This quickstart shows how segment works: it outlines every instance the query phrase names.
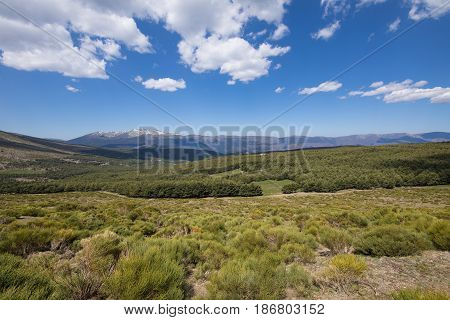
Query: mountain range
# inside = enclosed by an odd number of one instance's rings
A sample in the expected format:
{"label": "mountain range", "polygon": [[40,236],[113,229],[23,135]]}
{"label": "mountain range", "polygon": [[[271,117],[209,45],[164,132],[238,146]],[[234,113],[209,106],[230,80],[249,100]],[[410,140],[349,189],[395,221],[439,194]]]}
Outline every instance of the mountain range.
{"label": "mountain range", "polygon": [[442,132],[433,132],[417,134],[402,133],[353,135],[338,137],[326,137],[318,136],[314,137],[298,136],[285,137],[281,138],[266,136],[224,136],[178,135],[150,129],[135,129],[130,131],[118,132],[94,132],[66,142],[73,144],[105,148],[130,148],[134,149],[149,148],[158,148],[171,149],[186,148],[196,150],[201,150],[219,154],[254,153],[273,151],[282,151],[306,148],[315,148],[349,146],[374,146],[390,144],[438,142],[450,141],[450,133]]}
{"label": "mountain range", "polygon": [[19,155],[38,156],[64,157],[77,154],[106,157],[116,159],[136,159],[159,158],[169,160],[195,160],[210,156],[245,153],[257,153],[273,151],[285,151],[303,148],[320,148],[346,146],[373,146],[389,144],[439,142],[450,141],[450,133],[440,132],[434,132],[419,134],[405,134],[407,133],[355,135],[340,137],[310,137],[296,136],[283,138],[269,137],[211,136],[189,135],[179,135],[146,129],[121,132],[97,132],[67,141],[37,138],[24,135],[0,131],[0,150],[3,155],[9,154],[13,157],[18,157]]}

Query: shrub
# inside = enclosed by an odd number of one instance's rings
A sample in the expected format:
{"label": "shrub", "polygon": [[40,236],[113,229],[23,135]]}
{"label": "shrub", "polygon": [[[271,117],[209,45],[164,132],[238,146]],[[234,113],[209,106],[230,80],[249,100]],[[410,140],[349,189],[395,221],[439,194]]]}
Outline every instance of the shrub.
{"label": "shrub", "polygon": [[442,290],[429,289],[417,288],[408,288],[406,289],[401,289],[393,292],[391,295],[394,300],[448,300],[449,298],[448,293]]}
{"label": "shrub", "polygon": [[287,283],[288,287],[294,289],[297,294],[301,297],[309,297],[313,289],[314,289],[313,280],[310,274],[301,266],[295,264],[289,267],[287,271]]}
{"label": "shrub", "polygon": [[75,299],[89,299],[99,297],[101,289],[105,281],[111,274],[122,250],[121,245],[121,238],[111,231],[106,232],[81,240],[82,249],[69,261],[61,266],[62,277],[61,281],[67,295]]}
{"label": "shrub", "polygon": [[339,285],[342,286],[357,282],[363,275],[367,269],[367,265],[363,258],[356,256],[352,254],[339,254],[331,259],[328,265],[323,274],[326,280]]}
{"label": "shrub", "polygon": [[336,227],[346,228],[349,227],[366,227],[369,223],[368,219],[364,216],[362,214],[358,214],[353,212],[339,212],[341,213],[336,213],[330,214],[326,216],[327,221],[332,225]]}
{"label": "shrub", "polygon": [[247,229],[236,237],[232,242],[232,244],[239,252],[247,255],[252,253],[257,252],[265,251],[269,244],[268,242],[260,231],[250,230],[252,229]]}
{"label": "shrub", "polygon": [[253,256],[244,260],[232,260],[228,262],[216,273],[212,275],[208,288],[208,298],[212,299],[235,300],[243,299],[244,300],[269,300],[282,299],[285,295],[285,291],[287,283],[287,275],[285,266],[278,257],[272,254],[267,253],[258,257]]}
{"label": "shrub", "polygon": [[362,234],[355,244],[355,248],[358,253],[375,256],[404,256],[413,255],[431,247],[431,243],[426,238],[423,234],[411,230],[405,227],[393,225],[387,225],[371,228]]}
{"label": "shrub", "polygon": [[184,275],[183,268],[170,256],[161,252],[157,247],[149,247],[141,246],[131,250],[129,253],[121,257],[114,272],[107,281],[104,290],[105,294],[111,299],[142,300],[165,299],[163,300],[183,299],[185,295],[185,290]]}
{"label": "shrub", "polygon": [[291,184],[284,185],[281,190],[283,194],[289,194],[297,192],[300,188],[301,186],[299,184],[295,183],[289,183]]}
{"label": "shrub", "polygon": [[280,249],[282,245],[289,243],[304,244],[309,246],[314,249],[317,245],[315,238],[311,235],[299,232],[298,228],[289,226],[280,225],[282,220],[279,216],[274,216],[270,219],[275,223],[273,224],[279,224],[275,227],[269,228],[262,227],[260,230],[265,238],[269,243],[271,248],[276,250]]}
{"label": "shrub", "polygon": [[55,285],[50,278],[43,274],[38,270],[29,266],[25,260],[19,257],[8,254],[0,254],[0,300],[9,299],[17,300],[32,299],[38,299],[36,300],[57,298]]}
{"label": "shrub", "polygon": [[334,268],[341,274],[346,275],[350,277],[358,277],[362,275],[366,270],[367,266],[363,258],[356,256],[352,254],[339,254],[331,259],[330,263],[330,267]]}
{"label": "shrub", "polygon": [[6,252],[26,257],[27,255],[36,251],[45,251],[50,249],[54,231],[47,228],[26,227],[11,231],[7,231],[0,235],[0,252]]}
{"label": "shrub", "polygon": [[442,220],[438,220],[433,223],[427,231],[428,234],[431,240],[436,248],[441,250],[445,250],[449,251],[450,249],[450,223],[447,221]]}
{"label": "shrub", "polygon": [[327,248],[334,254],[339,253],[345,253],[350,252],[352,243],[351,237],[347,231],[329,227],[322,227],[319,231],[319,242]]}
{"label": "shrub", "polygon": [[292,243],[287,243],[282,246],[279,252],[284,258],[285,263],[290,263],[296,261],[306,263],[311,263],[315,262],[315,251],[309,246],[304,244]]}

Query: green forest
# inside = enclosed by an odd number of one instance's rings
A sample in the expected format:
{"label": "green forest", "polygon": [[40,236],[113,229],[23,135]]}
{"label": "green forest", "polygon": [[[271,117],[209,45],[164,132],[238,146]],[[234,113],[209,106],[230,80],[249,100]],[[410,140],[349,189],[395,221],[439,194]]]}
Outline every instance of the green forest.
{"label": "green forest", "polygon": [[280,189],[282,193],[305,192],[334,192],[346,189],[356,189],[391,188],[403,186],[427,186],[448,184],[450,180],[450,143],[414,144],[371,147],[347,147],[233,156],[212,157],[197,161],[170,162],[162,160],[146,163],[141,160],[122,160],[78,155],[59,158],[43,158],[9,161],[0,172],[0,193],[49,193],[75,191],[109,191],[132,197],[159,198],[182,198],[244,196],[257,196],[265,194],[260,182],[269,181],[284,181]]}

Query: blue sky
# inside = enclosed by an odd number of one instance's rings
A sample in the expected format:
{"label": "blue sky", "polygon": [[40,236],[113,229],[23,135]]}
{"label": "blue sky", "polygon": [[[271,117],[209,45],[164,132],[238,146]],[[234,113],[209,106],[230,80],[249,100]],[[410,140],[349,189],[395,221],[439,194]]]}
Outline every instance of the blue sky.
{"label": "blue sky", "polygon": [[[310,95],[306,100],[272,123],[284,127],[310,125],[312,135],[334,136],[369,133],[450,131],[450,40],[450,5],[441,7],[446,1],[429,0],[283,1],[263,0],[264,5],[254,7],[245,0],[238,4],[224,0],[219,8],[202,5],[208,0],[170,1],[151,12],[146,5],[153,1],[135,0],[136,8],[102,7],[93,0],[91,5],[80,4],[69,11],[86,10],[100,14],[123,15],[124,28],[106,30],[104,26],[96,27],[89,21],[69,16],[48,21],[59,8],[47,0],[32,10],[35,1],[10,1],[11,8],[26,16],[28,22],[0,4],[0,52],[2,56],[0,67],[0,129],[36,136],[69,139],[94,131],[127,130],[141,126],[152,126],[162,129],[181,125],[177,120],[154,107],[151,103],[110,76],[105,80],[109,71],[182,121],[196,128],[206,125],[264,125],[296,102]],[[31,21],[64,41],[93,61],[96,65],[75,58],[62,62],[69,54],[43,31],[32,25]],[[329,80],[354,63],[417,22],[415,27],[337,79]],[[222,17],[227,11],[237,14],[229,21]],[[185,43],[187,48],[180,49],[180,43]],[[273,34],[278,27],[278,37]]]}

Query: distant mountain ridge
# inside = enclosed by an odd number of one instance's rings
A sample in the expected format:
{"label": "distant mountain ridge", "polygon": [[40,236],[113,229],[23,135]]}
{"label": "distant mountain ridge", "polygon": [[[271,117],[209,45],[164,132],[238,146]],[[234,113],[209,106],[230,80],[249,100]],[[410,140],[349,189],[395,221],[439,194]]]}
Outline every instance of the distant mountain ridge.
{"label": "distant mountain ridge", "polygon": [[374,146],[390,144],[438,142],[450,141],[450,133],[444,132],[432,132],[417,134],[402,133],[353,135],[338,137],[324,137],[320,136],[312,137],[296,136],[280,138],[264,136],[223,136],[179,135],[163,132],[152,129],[135,129],[130,131],[110,132],[95,132],[67,141],[67,143],[106,148],[134,148],[134,149],[151,147],[156,148],[187,148],[201,150],[209,150],[219,154],[250,153],[273,151],[284,151],[305,148],[314,148],[348,146]]}

